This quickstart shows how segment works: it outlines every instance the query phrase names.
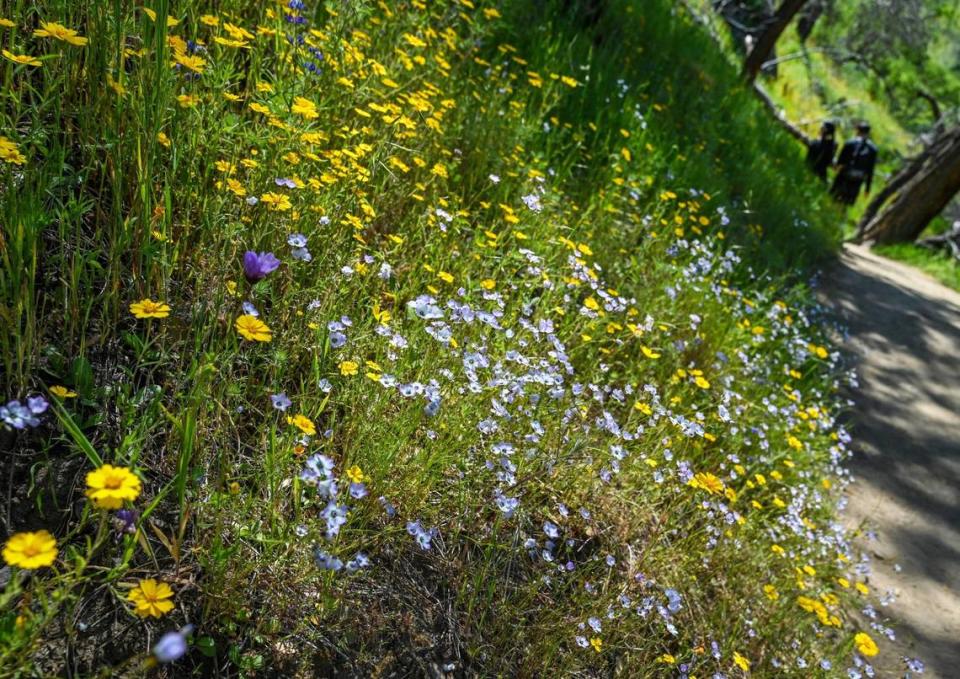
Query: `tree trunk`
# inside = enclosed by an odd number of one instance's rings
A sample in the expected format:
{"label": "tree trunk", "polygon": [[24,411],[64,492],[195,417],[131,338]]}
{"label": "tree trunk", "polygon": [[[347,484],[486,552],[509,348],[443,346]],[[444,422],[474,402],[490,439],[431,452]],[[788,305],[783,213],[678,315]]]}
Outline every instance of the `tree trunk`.
{"label": "tree trunk", "polygon": [[815,0],[812,4],[807,7],[801,14],[798,20],[797,30],[801,44],[805,44],[812,32],[817,22],[824,13],[824,6],[820,0]]}
{"label": "tree trunk", "polygon": [[960,190],[960,127],[955,127],[939,139],[919,158],[910,165],[919,165],[912,174],[901,171],[907,178],[891,203],[878,215],[860,228],[859,240],[872,240],[879,244],[884,244],[915,241],[926,227],[949,203]]}
{"label": "tree trunk", "polygon": [[783,0],[776,13],[747,56],[744,66],[744,75],[748,82],[753,82],[756,78],[764,64],[768,59],[780,36],[800,9],[806,4],[807,0]]}

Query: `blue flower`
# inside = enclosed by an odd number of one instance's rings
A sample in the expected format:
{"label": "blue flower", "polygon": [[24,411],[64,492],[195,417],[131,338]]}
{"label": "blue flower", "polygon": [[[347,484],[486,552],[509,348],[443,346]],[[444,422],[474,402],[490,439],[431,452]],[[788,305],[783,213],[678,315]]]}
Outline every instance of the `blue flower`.
{"label": "blue flower", "polygon": [[292,404],[292,402],[283,391],[270,397],[274,408],[282,412],[286,411]]}
{"label": "blue flower", "polygon": [[152,649],[154,657],[161,663],[167,663],[176,661],[186,653],[188,648],[187,636],[193,631],[193,625],[188,625],[178,631],[171,631],[164,634],[158,641]]}
{"label": "blue flower", "polygon": [[280,261],[272,252],[261,252],[247,251],[244,256],[243,260],[244,274],[248,281],[252,283],[260,280],[264,278],[279,267]]}
{"label": "blue flower", "polygon": [[314,560],[318,567],[323,570],[330,570],[336,572],[342,569],[343,563],[340,559],[332,555],[325,551],[317,545],[314,549]]}

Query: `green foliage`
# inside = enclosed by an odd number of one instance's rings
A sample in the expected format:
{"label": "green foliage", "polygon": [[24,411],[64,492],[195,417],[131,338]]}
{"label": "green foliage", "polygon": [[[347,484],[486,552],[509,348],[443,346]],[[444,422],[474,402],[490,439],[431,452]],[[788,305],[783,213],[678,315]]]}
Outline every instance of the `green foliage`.
{"label": "green foliage", "polygon": [[886,257],[909,264],[923,271],[954,290],[960,290],[960,268],[957,264],[956,259],[948,254],[931,250],[911,243],[876,247],[875,251]]}

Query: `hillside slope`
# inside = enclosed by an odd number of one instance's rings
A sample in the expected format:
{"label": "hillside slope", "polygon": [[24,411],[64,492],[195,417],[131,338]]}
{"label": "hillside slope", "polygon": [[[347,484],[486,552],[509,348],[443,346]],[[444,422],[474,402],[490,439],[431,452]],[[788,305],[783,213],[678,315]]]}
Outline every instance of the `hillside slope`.
{"label": "hillside slope", "polygon": [[0,338],[7,405],[0,442],[15,453],[8,471],[7,582],[0,609],[0,674],[124,673],[165,661],[167,676],[444,675],[701,675],[817,676],[868,663],[885,628],[861,629],[844,612],[871,592],[834,510],[845,484],[848,437],[836,421],[841,374],[803,285],[807,267],[829,255],[837,236],[793,141],[783,137],[699,27],[665,0],[589,4],[460,1],[334,4],[152,3],[148,12],[86,0],[22,6],[5,18],[3,205],[0,310],[11,331]]}

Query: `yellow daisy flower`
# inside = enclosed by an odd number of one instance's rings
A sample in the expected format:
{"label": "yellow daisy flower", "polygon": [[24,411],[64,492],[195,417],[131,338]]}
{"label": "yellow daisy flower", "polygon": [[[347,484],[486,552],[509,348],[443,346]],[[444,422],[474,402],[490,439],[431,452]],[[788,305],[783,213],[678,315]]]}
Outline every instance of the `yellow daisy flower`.
{"label": "yellow daisy flower", "polygon": [[53,22],[41,22],[41,28],[34,30],[33,35],[36,37],[50,37],[67,43],[76,46],[82,46],[87,44],[88,39],[78,35],[77,31],[68,28],[60,24]]}
{"label": "yellow daisy flower", "polygon": [[2,554],[4,560],[8,565],[26,569],[33,569],[52,566],[57,556],[57,550],[55,538],[46,530],[34,532],[23,532],[15,534],[5,543]]}
{"label": "yellow daisy flower", "polygon": [[235,322],[235,327],[238,333],[247,340],[262,342],[270,342],[272,339],[272,331],[267,325],[256,317],[251,315],[240,315]]}
{"label": "yellow daisy flower", "polygon": [[133,501],[138,497],[141,491],[141,480],[126,467],[115,467],[109,464],[105,464],[96,470],[89,472],[86,477],[87,489],[86,494],[94,503],[98,507],[106,509],[119,509],[125,500]]}
{"label": "yellow daisy flower", "polygon": [[163,302],[155,302],[147,298],[137,302],[129,304],[130,311],[135,317],[140,319],[151,318],[163,318],[168,317],[171,309],[170,306]]}
{"label": "yellow daisy flower", "polygon": [[2,55],[7,59],[16,63],[32,66],[41,66],[42,62],[34,56],[25,54],[21,55],[14,54],[7,50],[2,50]]}
{"label": "yellow daisy flower", "polygon": [[174,603],[168,599],[173,598],[173,592],[169,585],[151,578],[139,581],[137,586],[130,591],[127,598],[135,604],[134,613],[143,618],[150,617],[159,618],[173,609]]}

